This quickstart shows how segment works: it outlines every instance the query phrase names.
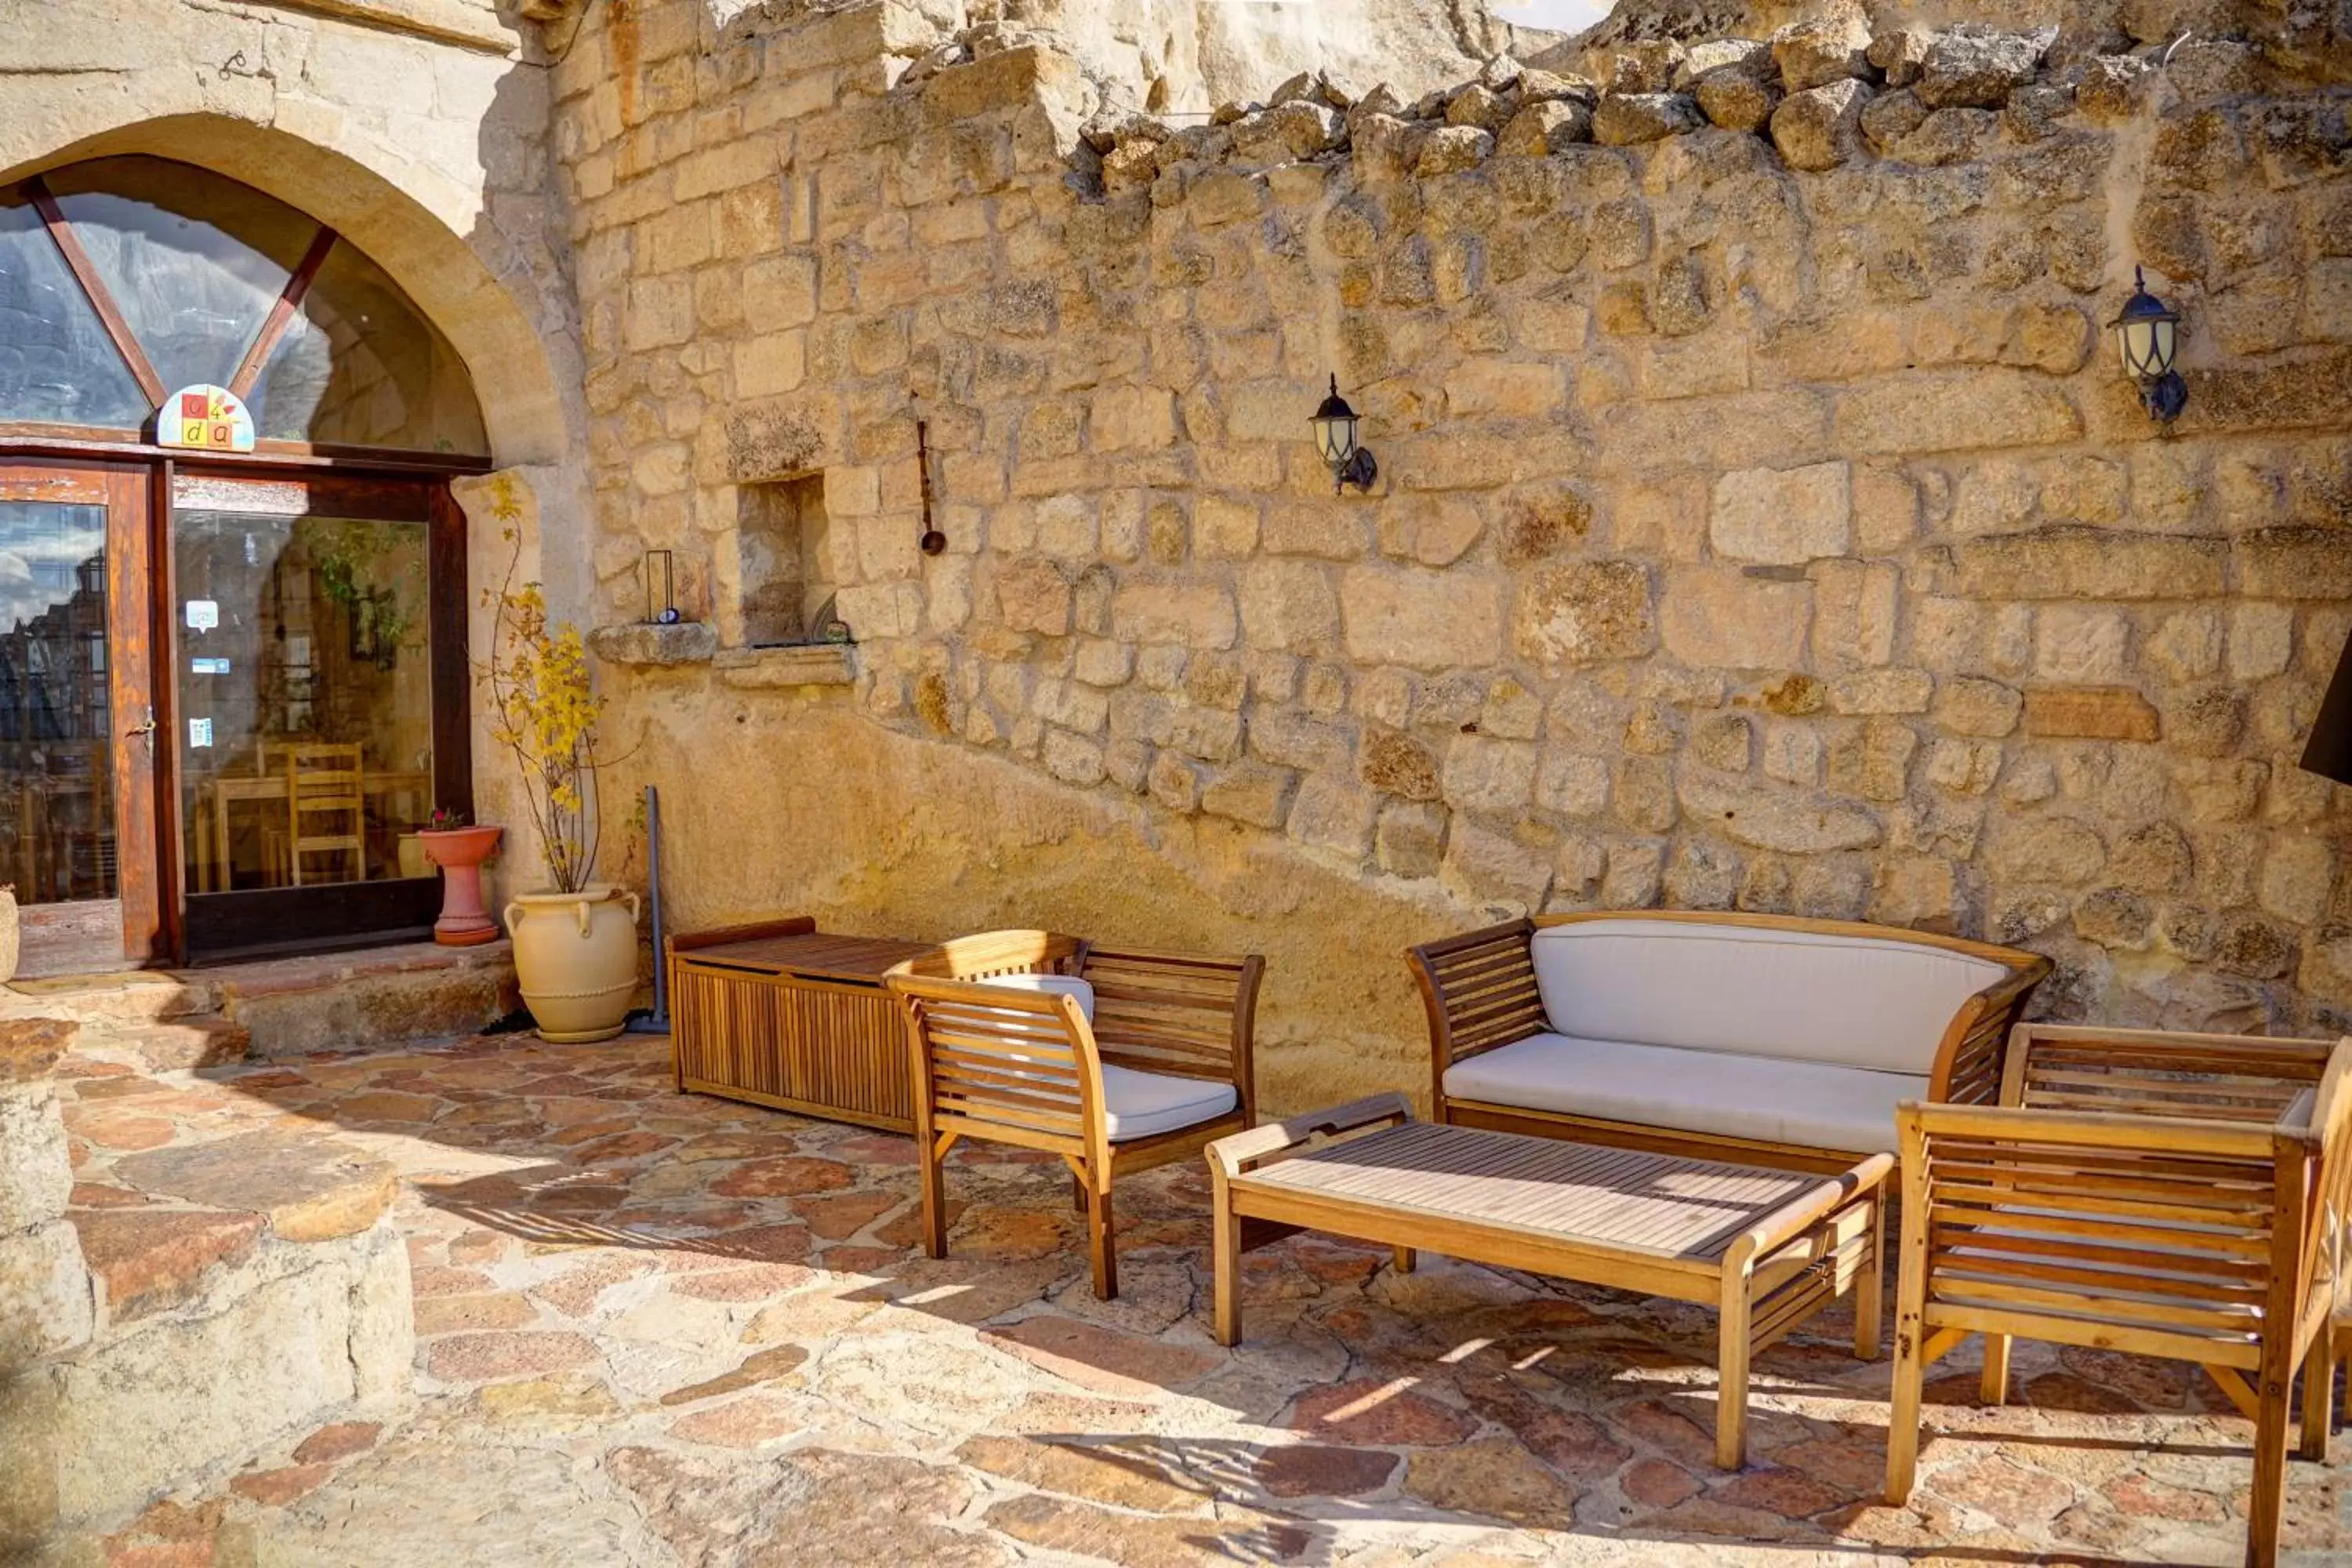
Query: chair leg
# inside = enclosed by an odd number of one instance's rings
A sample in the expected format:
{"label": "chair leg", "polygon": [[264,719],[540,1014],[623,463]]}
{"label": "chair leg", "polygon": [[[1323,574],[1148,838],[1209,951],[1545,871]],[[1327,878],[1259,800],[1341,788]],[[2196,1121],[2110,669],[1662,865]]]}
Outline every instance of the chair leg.
{"label": "chair leg", "polygon": [[1089,1188],[1087,1222],[1095,1294],[1099,1300],[1116,1300],[1118,1292],[1115,1249],[1113,1239],[1113,1209],[1111,1194],[1107,1184],[1098,1190]]}
{"label": "chair leg", "polygon": [[2289,1432],[2288,1390],[2291,1385],[2284,1372],[2266,1367],[2258,1386],[2252,1475],[2248,1504],[2247,1568],[2273,1568],[2279,1552]]}
{"label": "chair leg", "polygon": [[2304,1373],[2300,1458],[2324,1463],[2328,1458],[2333,1412],[2333,1393],[2336,1350],[2332,1332],[2325,1329],[2314,1338],[2307,1352]]}
{"label": "chair leg", "polygon": [[1916,1478],[1924,1369],[1920,1355],[1920,1338],[1916,1321],[1901,1323],[1895,1335],[1887,1446],[1887,1474],[1885,1501],[1892,1506],[1906,1505]]}
{"label": "chair leg", "polygon": [[2005,1403],[2010,1379],[2011,1335],[1987,1332],[1983,1336],[1983,1362],[1980,1384],[1980,1399],[1985,1405],[1997,1406]]}
{"label": "chair leg", "polygon": [[945,1258],[948,1255],[944,1190],[944,1164],[948,1140],[933,1140],[918,1152],[921,1181],[921,1213],[927,1254],[933,1258]]}
{"label": "chair leg", "polygon": [[1240,1294],[1241,1252],[1241,1219],[1234,1212],[1221,1173],[1216,1182],[1216,1206],[1213,1217],[1213,1332],[1217,1342],[1229,1347],[1238,1342],[1243,1330]]}
{"label": "chair leg", "polygon": [[1402,1274],[1410,1274],[1415,1270],[1417,1259],[1416,1248],[1400,1246],[1392,1248],[1392,1260],[1394,1270]]}

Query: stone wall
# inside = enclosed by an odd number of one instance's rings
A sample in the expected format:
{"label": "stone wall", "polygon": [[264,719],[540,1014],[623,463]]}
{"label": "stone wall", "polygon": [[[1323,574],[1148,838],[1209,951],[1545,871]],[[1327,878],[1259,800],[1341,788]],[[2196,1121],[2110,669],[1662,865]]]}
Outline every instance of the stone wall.
{"label": "stone wall", "polygon": [[56,1075],[68,1045],[78,1110],[119,1102],[88,1090],[92,1084],[156,1084],[106,1058],[148,1064],[147,1042],[124,1020],[0,1019],[0,1560],[50,1561],[41,1551],[84,1545],[173,1486],[214,1479],[275,1443],[354,1408],[381,1414],[407,1398],[415,1340],[407,1251],[387,1215],[395,1190],[392,1166],[331,1137],[272,1129],[121,1152],[93,1145],[80,1121],[71,1144]]}
{"label": "stone wall", "polygon": [[[664,785],[684,921],[803,905],[869,930],[1087,918],[1123,939],[1182,936],[1269,951],[1274,1079],[1415,1083],[1419,1027],[1395,946],[1511,910],[1653,905],[1780,910],[1981,934],[2053,955],[2042,1013],[2210,1027],[2332,1029],[2352,1004],[2352,895],[2341,797],[2293,763],[2352,616],[2352,247],[2344,88],[2293,77],[2253,44],[2197,37],[2173,48],[2095,32],[1945,35],[1816,20],[1760,42],[1629,42],[1403,103],[1310,79],[1182,128],[1100,116],[1054,51],[938,41],[910,11],[868,5],[729,47],[698,50],[683,5],[638,6],[629,58],[593,18],[556,79],[587,353],[601,619],[640,614],[639,552],[669,547],[722,646],[741,640],[738,485],[821,471],[839,607],[860,641],[855,693],[772,692],[719,669],[608,670],[618,727],[659,737],[636,770]],[[2106,331],[2138,262],[2185,314],[2186,416],[2159,431],[2120,375]],[[1338,498],[1306,435],[1328,371],[1362,414],[1380,482]],[[992,758],[1039,779],[1071,836],[1115,835],[1122,855],[1043,858]],[[1297,931],[1296,904],[1388,911]],[[925,556],[919,419],[942,554]],[[1272,899],[1233,885],[1236,864],[1307,893]]]}

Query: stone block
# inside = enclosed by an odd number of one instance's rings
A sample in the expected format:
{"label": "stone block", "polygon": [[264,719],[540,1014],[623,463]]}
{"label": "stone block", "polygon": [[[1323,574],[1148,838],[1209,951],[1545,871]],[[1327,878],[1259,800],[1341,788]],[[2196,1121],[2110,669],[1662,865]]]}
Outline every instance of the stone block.
{"label": "stone block", "polygon": [[1233,593],[1222,584],[1203,583],[1157,583],[1129,580],[1119,584],[1111,605],[1115,636],[1132,643],[1176,643],[1197,649],[1225,649],[1234,646],[1240,627]]}
{"label": "stone block", "polygon": [[1819,557],[1841,556],[1848,551],[1852,531],[1851,476],[1847,463],[1833,461],[1787,469],[1750,468],[1724,475],[1714,486],[1710,513],[1710,539],[1717,554],[1727,559],[1781,564],[1801,564]]}
{"label": "stone block", "polygon": [[1713,567],[1684,567],[1669,572],[1660,595],[1659,630],[1664,651],[1685,666],[1702,668],[1784,668],[1802,664],[1813,605],[1811,583],[1750,576],[1739,571]]}
{"label": "stone block", "polygon": [[348,1143],[320,1136],[272,1128],[203,1143],[165,1147],[125,1155],[113,1168],[118,1181],[135,1189],[218,1210],[248,1212],[264,1216],[275,1236],[286,1241],[319,1241],[364,1231],[388,1209],[396,1190],[393,1165]]}
{"label": "stone block", "polygon": [[2078,439],[2083,430],[2082,417],[2065,394],[2043,378],[2021,371],[1921,371],[1840,392],[1833,413],[1833,437],[1858,454],[1908,454],[2055,445]]}
{"label": "stone block", "polygon": [[1648,571],[1635,560],[1563,561],[1538,565],[1527,575],[1519,588],[1513,618],[1513,642],[1520,656],[1549,666],[1640,658],[1654,649],[1657,640]]}
{"label": "stone block", "polygon": [[2074,527],[2057,527],[2013,535],[1964,541],[1954,546],[1954,560],[1961,590],[1973,598],[1994,600],[2088,599],[2098,600],[2193,599],[2221,595],[2231,552],[2226,542],[2211,539],[2153,536]]}
{"label": "stone block", "polygon": [[1360,858],[1370,851],[1381,803],[1379,795],[1328,775],[1315,774],[1303,779],[1287,818],[1286,831],[1291,839],[1311,847],[1331,850],[1350,858]]}
{"label": "stone block", "polygon": [[1500,657],[1503,609],[1501,580],[1491,575],[1366,565],[1348,569],[1341,577],[1340,600],[1346,647],[1350,656],[1363,663],[1433,670],[1492,663]]}
{"label": "stone block", "polygon": [[[80,1029],[79,1022],[65,1018],[19,1017],[0,1019],[0,1090],[47,1079]],[[179,988],[164,977],[142,975],[121,976],[122,984],[104,988],[123,997],[128,1008],[110,1007],[100,1001],[100,1016],[138,1017],[160,1016],[141,1010],[140,998],[171,996],[163,1005],[171,1005],[178,1000]],[[66,987],[79,993],[89,988],[75,982],[24,982],[10,989],[37,999],[46,992]],[[89,1005],[88,1001],[78,997],[77,1005]]]}
{"label": "stone block", "polygon": [[1244,761],[1228,766],[1211,778],[1200,794],[1200,809],[1205,814],[1224,817],[1267,830],[1280,827],[1290,807],[1298,776],[1293,770]]}
{"label": "stone block", "polygon": [[1448,834],[1439,875],[1445,885],[1458,896],[1480,902],[1496,902],[1526,911],[1539,909],[1550,881],[1553,845],[1529,845],[1508,834],[1498,832],[1456,816]]}
{"label": "stone block", "polygon": [[2136,689],[2119,687],[2103,688],[2035,688],[2024,693],[2024,725],[2027,734],[2042,737],[2138,742],[2152,742],[2159,739],[2160,730],[2157,711]]}
{"label": "stone block", "polygon": [[73,1225],[56,1218],[12,1235],[0,1236],[0,1386],[28,1363],[79,1346],[91,1336],[95,1319],[90,1282]]}
{"label": "stone block", "polygon": [[1745,780],[1686,770],[1677,788],[1681,808],[1692,821],[1740,843],[1783,853],[1808,854],[1868,847],[1880,842],[1885,834],[1877,816],[1864,806],[1824,796],[1755,784]]}
{"label": "stone block", "polygon": [[1769,124],[1771,137],[1782,158],[1791,168],[1815,172],[1833,169],[1856,155],[1861,149],[1861,116],[1873,90],[1860,80],[1843,79],[1790,94],[1772,110]]}
{"label": "stone block", "polygon": [[1686,94],[1665,92],[1612,92],[1603,97],[1593,113],[1591,129],[1593,141],[1605,145],[1617,146],[1651,142],[1702,128],[1706,122],[1695,99]]}
{"label": "stone block", "polygon": [[1382,812],[1376,828],[1375,846],[1379,866],[1387,874],[1408,879],[1428,878],[1436,875],[1444,855],[1447,824],[1445,813],[1433,806],[1401,803],[1389,805]]}
{"label": "stone block", "polygon": [[673,624],[629,623],[599,626],[591,630],[586,640],[590,650],[605,662],[623,666],[662,667],[709,662],[719,649],[717,627],[706,622],[681,622]]}
{"label": "stone block", "polygon": [[46,1081],[0,1088],[0,1237],[53,1220],[64,1213],[73,1178],[67,1142],[54,1091]]}

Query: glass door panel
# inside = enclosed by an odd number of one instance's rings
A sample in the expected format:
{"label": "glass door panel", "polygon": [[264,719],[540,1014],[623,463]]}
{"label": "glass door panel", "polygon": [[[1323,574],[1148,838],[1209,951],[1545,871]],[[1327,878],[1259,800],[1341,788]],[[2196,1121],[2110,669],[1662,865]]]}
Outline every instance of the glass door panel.
{"label": "glass door panel", "polygon": [[146,607],[123,602],[126,584],[143,587],[144,478],[100,468],[0,464],[0,879],[11,883],[23,911],[20,973],[28,976],[120,968],[146,957],[155,937],[151,709],[146,705]]}
{"label": "glass door panel", "polygon": [[426,520],[341,515],[308,483],[208,481],[198,499],[228,504],[175,506],[173,523],[180,767],[186,884],[192,895],[431,879],[415,837],[434,805],[434,726]]}

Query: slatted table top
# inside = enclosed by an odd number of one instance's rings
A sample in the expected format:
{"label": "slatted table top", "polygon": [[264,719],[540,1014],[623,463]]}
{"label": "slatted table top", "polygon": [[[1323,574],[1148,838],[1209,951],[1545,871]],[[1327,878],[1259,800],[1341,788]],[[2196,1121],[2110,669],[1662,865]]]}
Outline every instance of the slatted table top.
{"label": "slatted table top", "polygon": [[1637,1256],[1693,1263],[1718,1262],[1732,1239],[1767,1215],[1837,1178],[1414,1121],[1298,1153],[1233,1178],[1233,1187],[1336,1201],[1603,1247]]}
{"label": "slatted table top", "polygon": [[898,939],[810,932],[749,939],[683,950],[677,956],[688,963],[714,963],[736,968],[869,982],[878,979],[888,968],[907,959],[936,951],[935,944]]}

